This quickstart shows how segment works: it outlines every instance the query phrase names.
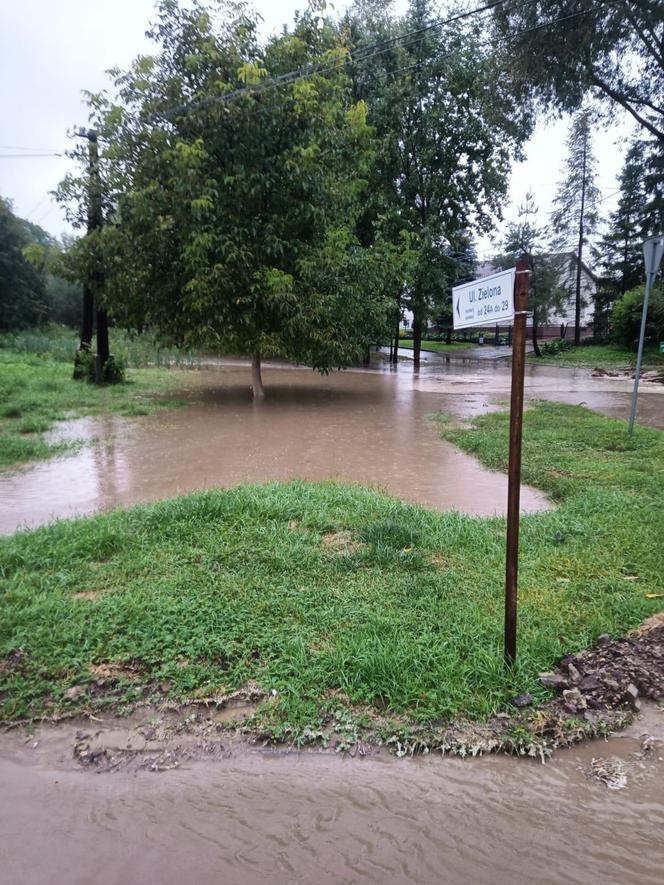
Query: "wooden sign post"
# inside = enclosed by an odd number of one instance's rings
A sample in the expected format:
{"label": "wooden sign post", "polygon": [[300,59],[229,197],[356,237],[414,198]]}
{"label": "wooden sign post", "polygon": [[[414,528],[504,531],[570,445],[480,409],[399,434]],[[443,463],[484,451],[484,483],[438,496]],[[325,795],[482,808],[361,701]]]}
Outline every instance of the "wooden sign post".
{"label": "wooden sign post", "polygon": [[509,453],[505,599],[504,658],[507,668],[514,665],[517,652],[517,590],[520,508],[521,454],[525,366],[526,314],[530,271],[526,260],[519,260],[514,269],[464,284],[453,289],[453,321],[455,329],[492,324],[501,321],[513,321],[512,348],[513,348],[509,437]]}
{"label": "wooden sign post", "polygon": [[526,260],[519,260],[516,265],[514,297],[514,322],[509,437],[508,496],[506,558],[504,656],[506,665],[511,666],[515,663],[517,652],[517,592],[520,509],[521,460],[526,338],[526,313],[530,271]]}

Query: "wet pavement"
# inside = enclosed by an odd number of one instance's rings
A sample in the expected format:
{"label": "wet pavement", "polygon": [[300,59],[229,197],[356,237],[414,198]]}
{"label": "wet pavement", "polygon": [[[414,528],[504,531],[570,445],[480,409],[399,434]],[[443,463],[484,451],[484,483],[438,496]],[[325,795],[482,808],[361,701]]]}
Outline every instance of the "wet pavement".
{"label": "wet pavement", "polygon": [[[507,477],[489,471],[441,439],[431,415],[442,411],[460,419],[505,406],[510,391],[510,369],[503,364],[438,357],[417,374],[407,363],[395,370],[383,365],[367,371],[355,370],[323,376],[302,368],[271,365],[263,373],[268,395],[264,403],[251,402],[247,367],[237,361],[221,361],[200,371],[191,406],[132,421],[115,417],[76,420],[58,430],[61,437],[107,440],[83,447],[78,453],[0,475],[0,532],[123,505],[144,502],[209,487],[298,478],[310,480],[333,479],[358,482],[440,510],[453,509],[476,515],[504,514],[507,494]],[[528,366],[525,396],[582,404],[622,419],[628,413],[631,384],[623,379],[593,379],[587,371]],[[642,384],[638,420],[656,427],[664,427],[664,385]],[[522,489],[522,510],[531,512],[548,506],[545,497],[535,489]]]}
{"label": "wet pavement", "polygon": [[[0,807],[1,885],[178,885],[183,883],[245,885],[300,883],[405,883],[458,885],[575,885],[660,885],[664,866],[664,757],[662,710],[653,708],[623,736],[559,751],[549,763],[499,756],[470,759],[432,757],[400,760],[383,755],[350,759],[322,753],[281,753],[244,748],[217,762],[197,762],[164,773],[95,773],[75,768],[70,756],[63,764],[45,754],[37,761],[30,756],[41,737],[0,737],[0,773],[3,797]],[[658,737],[644,753],[644,736]],[[612,771],[611,781],[591,776]]]}

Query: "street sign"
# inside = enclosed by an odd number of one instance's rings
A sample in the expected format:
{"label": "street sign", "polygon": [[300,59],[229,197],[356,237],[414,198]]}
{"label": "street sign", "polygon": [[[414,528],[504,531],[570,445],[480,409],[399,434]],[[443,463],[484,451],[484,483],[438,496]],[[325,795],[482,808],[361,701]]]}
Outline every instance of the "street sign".
{"label": "street sign", "polygon": [[648,307],[650,292],[664,253],[664,234],[644,240],[643,250],[646,273],[646,284],[645,289],[635,372],[635,376],[628,427],[629,435],[633,433],[634,424],[636,416],[638,391],[645,336]]}
{"label": "street sign", "polygon": [[498,322],[514,320],[514,290],[515,268],[501,272],[457,286],[452,289],[453,299],[453,329],[461,329],[476,326],[493,325]]}
{"label": "street sign", "polygon": [[654,276],[656,275],[664,253],[664,234],[659,236],[650,238],[644,241],[643,246],[644,259],[646,268],[646,273]]}

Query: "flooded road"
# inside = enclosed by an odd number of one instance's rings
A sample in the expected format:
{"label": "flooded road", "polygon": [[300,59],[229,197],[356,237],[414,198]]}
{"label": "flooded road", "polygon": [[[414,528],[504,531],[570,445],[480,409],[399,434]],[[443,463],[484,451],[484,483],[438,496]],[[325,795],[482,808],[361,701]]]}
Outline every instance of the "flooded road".
{"label": "flooded road", "polygon": [[[444,885],[574,885],[660,885],[664,866],[664,747],[660,740],[649,753],[641,753],[641,735],[652,733],[648,723],[640,722],[625,736],[558,752],[546,766],[534,760],[494,756],[480,759],[430,758],[396,760],[385,756],[345,759],[321,753],[287,754],[245,750],[218,762],[199,762],[167,773],[96,773],[29,760],[31,738],[23,750],[0,753],[2,863],[0,885],[218,885],[363,883]],[[625,773],[626,786],[615,790],[588,776],[593,759],[608,758]],[[656,711],[660,738],[663,713]]]}
{"label": "flooded road", "polygon": [[[361,483],[437,509],[455,509],[475,515],[504,514],[507,495],[507,477],[483,469],[477,462],[443,441],[430,415],[442,411],[461,419],[504,406],[509,396],[510,370],[506,365],[439,359],[415,374],[408,364],[397,369],[352,370],[323,377],[301,368],[270,366],[263,372],[268,394],[264,403],[251,402],[247,367],[227,361],[200,371],[190,407],[129,421],[115,417],[77,420],[60,432],[72,438],[93,438],[107,440],[84,448],[72,456],[48,461],[0,476],[0,533],[51,520],[217,486],[228,487],[239,483],[300,478],[310,480],[333,479]],[[619,418],[627,415],[631,386],[629,381],[591,378],[589,372],[528,366],[525,396],[583,404]],[[638,420],[664,428],[664,385],[643,384]],[[548,506],[545,497],[534,489],[522,489],[522,510],[531,512]]]}

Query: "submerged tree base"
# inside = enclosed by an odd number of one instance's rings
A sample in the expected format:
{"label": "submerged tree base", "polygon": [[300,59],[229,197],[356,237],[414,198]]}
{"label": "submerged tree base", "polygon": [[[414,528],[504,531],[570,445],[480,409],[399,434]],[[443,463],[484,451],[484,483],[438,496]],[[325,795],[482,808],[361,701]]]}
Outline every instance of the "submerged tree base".
{"label": "submerged tree base", "polygon": [[263,399],[265,396],[265,392],[262,379],[261,364],[261,352],[254,352],[252,355],[252,391],[254,399]]}

